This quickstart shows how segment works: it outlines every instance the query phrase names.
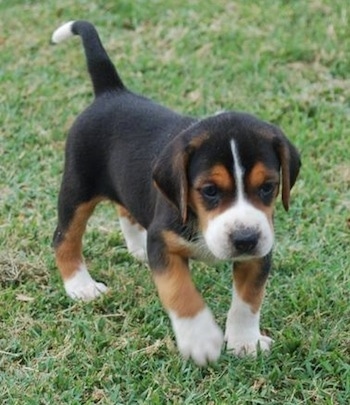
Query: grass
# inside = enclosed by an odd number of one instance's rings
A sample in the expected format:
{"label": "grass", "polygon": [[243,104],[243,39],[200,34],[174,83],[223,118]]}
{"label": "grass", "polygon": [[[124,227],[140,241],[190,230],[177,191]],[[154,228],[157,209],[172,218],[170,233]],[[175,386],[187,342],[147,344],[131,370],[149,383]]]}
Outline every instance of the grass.
{"label": "grass", "polygon": [[[268,404],[347,404],[350,396],[350,312],[349,308],[350,274],[349,244],[350,238],[350,73],[349,8],[346,0],[276,1],[228,1],[202,2],[198,0],[76,1],[1,1],[0,136],[0,399],[2,404]],[[65,296],[54,262],[50,243],[56,220],[56,198],[62,171],[65,134],[74,118],[91,100],[91,89],[79,40],[52,47],[48,43],[52,31],[63,22],[83,17],[96,24],[106,47],[128,86],[177,110],[199,116],[224,109],[245,110],[280,125],[302,152],[303,169],[294,191],[290,212],[285,214],[279,202],[276,218],[277,237],[273,272],[263,310],[262,325],[276,341],[269,357],[237,359],[224,352],[218,363],[203,369],[181,359],[176,352],[169,322],[160,305],[146,267],[133,261],[124,247],[113,208],[108,204],[100,207],[90,223],[86,237],[86,257],[93,274],[111,287],[110,294],[90,304],[74,303]],[[230,300],[230,264],[210,268],[197,263],[194,267],[194,278],[223,327]]]}

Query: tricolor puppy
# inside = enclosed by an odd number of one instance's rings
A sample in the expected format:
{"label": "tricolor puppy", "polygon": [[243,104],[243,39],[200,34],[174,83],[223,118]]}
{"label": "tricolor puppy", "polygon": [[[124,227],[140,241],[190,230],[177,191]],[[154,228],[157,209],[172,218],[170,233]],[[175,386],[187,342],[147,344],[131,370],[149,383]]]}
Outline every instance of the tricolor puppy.
{"label": "tricolor puppy", "polygon": [[[67,22],[53,33],[52,41],[56,43],[78,34],[82,40],[95,95],[94,101],[77,119],[70,130],[66,147],[65,166],[58,204],[58,225],[54,235],[55,256],[67,294],[74,299],[91,300],[105,292],[107,287],[90,277],[82,253],[82,239],[88,219],[100,201],[109,200],[117,204],[120,216],[120,224],[130,253],[139,259],[147,259],[161,300],[171,320],[179,350],[185,358],[192,358],[199,366],[218,359],[225,338],[229,350],[236,354],[255,354],[258,346],[264,351],[269,349],[272,340],[260,332],[259,321],[265,283],[269,272],[274,238],[273,217],[274,204],[280,188],[284,207],[288,210],[290,193],[299,171],[300,163],[298,152],[278,128],[245,113],[227,112],[202,119],[181,115],[132,92],[125,87],[101,43],[94,26],[84,21]],[[189,259],[197,259],[211,262],[227,260],[233,261],[233,297],[227,318],[225,336],[190,278]]]}

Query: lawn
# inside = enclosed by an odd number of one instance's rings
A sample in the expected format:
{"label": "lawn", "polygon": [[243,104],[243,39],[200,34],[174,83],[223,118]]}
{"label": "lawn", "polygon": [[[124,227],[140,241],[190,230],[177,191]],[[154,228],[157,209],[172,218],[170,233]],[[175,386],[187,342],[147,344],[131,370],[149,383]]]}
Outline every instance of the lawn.
{"label": "lawn", "polygon": [[[0,118],[0,404],[15,404],[348,404],[350,396],[350,146],[350,12],[348,0],[275,0],[257,1],[143,0],[9,1],[1,0],[0,5],[1,21]],[[51,239],[56,223],[56,201],[63,165],[65,135],[75,117],[93,98],[80,42],[75,39],[55,47],[48,45],[52,31],[64,22],[77,18],[90,20],[97,26],[105,46],[129,87],[180,112],[201,116],[225,109],[245,110],[280,126],[301,151],[303,164],[301,174],[293,191],[290,211],[285,213],[279,201],[276,214],[276,243],[273,268],[262,313],[262,326],[275,341],[270,355],[239,359],[225,352],[216,364],[203,369],[181,359],[176,350],[169,321],[159,302],[147,268],[129,257],[123,242],[114,208],[108,204],[102,205],[91,220],[85,239],[85,256],[95,277],[106,282],[112,291],[107,296],[86,305],[66,298],[53,258]],[[223,327],[230,302],[230,263],[210,267],[197,263],[193,267],[194,279]]]}

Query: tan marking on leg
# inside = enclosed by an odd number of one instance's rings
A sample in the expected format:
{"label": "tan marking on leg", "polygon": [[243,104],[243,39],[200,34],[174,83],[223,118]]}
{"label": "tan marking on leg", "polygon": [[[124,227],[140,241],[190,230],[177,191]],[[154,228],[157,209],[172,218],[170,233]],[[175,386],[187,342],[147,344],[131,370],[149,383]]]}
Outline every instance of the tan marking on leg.
{"label": "tan marking on leg", "polygon": [[235,263],[234,268],[233,277],[234,279],[236,292],[243,301],[249,304],[253,313],[258,313],[264,297],[266,278],[262,273],[262,259],[251,260],[251,261]]}
{"label": "tan marking on leg", "polygon": [[164,307],[168,310],[175,312],[178,317],[193,317],[205,307],[203,299],[195,287],[191,279],[187,263],[182,257],[174,254],[169,254],[167,269],[159,271],[155,271],[153,275],[160,299]]}
{"label": "tan marking on leg", "polygon": [[126,208],[121,205],[117,204],[117,208],[118,214],[120,217],[124,217],[127,218],[131,225],[137,225],[140,231],[143,231],[145,228],[140,225],[135,219],[132,215]]}
{"label": "tan marking on leg", "polygon": [[55,251],[56,261],[57,265],[64,280],[71,278],[83,262],[82,247],[82,238],[85,231],[87,222],[93,211],[96,206],[102,199],[97,198],[85,203],[81,204],[77,209],[67,231],[65,232],[63,241],[58,246]]}
{"label": "tan marking on leg", "polygon": [[117,204],[117,210],[120,217],[124,217],[127,218],[132,225],[137,224],[137,222],[127,209],[121,205]]}

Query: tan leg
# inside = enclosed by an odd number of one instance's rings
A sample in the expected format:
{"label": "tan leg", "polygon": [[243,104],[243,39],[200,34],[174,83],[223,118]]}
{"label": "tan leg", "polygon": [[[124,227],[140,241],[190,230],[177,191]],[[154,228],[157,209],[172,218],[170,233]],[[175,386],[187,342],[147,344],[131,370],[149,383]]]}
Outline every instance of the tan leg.
{"label": "tan leg", "polygon": [[56,262],[61,274],[67,294],[74,299],[90,300],[105,292],[107,288],[103,283],[99,283],[92,279],[85,265],[82,253],[82,240],[86,227],[87,222],[99,200],[95,199],[88,202],[80,204],[76,209],[68,225],[64,230],[59,227],[56,232],[55,252]]}
{"label": "tan leg", "polygon": [[220,329],[217,325],[211,312],[204,302],[203,299],[195,287],[190,277],[187,260],[180,256],[175,254],[169,254],[167,258],[167,264],[164,269],[154,271],[154,280],[161,300],[170,317],[179,350],[186,359],[190,357],[199,365],[204,365],[209,361],[216,361],[220,355],[223,340],[223,336]]}
{"label": "tan leg", "polygon": [[272,341],[269,337],[265,336],[260,333],[260,308],[263,300],[266,280],[269,268],[269,257],[262,259],[257,259],[246,262],[239,262],[235,264],[233,275],[234,281],[232,303],[227,316],[225,337],[228,350],[232,350],[234,354],[239,355],[249,354],[256,355],[258,344],[263,352],[269,350]]}

